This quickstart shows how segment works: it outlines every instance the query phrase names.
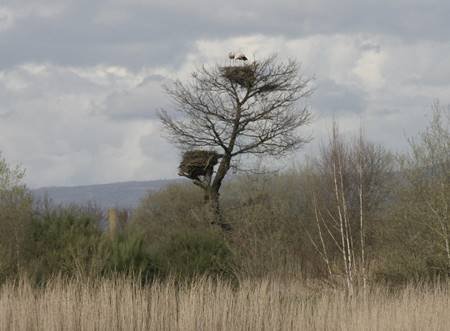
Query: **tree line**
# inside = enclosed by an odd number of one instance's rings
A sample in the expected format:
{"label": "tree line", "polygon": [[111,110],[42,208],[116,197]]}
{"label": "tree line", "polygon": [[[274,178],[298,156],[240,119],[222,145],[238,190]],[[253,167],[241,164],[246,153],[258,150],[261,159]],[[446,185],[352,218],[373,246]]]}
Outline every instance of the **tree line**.
{"label": "tree line", "polygon": [[172,275],[190,277],[200,274],[216,275],[235,280],[241,277],[261,277],[268,274],[291,275],[320,279],[348,286],[383,281],[402,283],[409,281],[444,279],[449,276],[450,176],[450,118],[448,109],[435,104],[431,121],[425,130],[410,141],[410,150],[400,155],[395,155],[382,146],[369,142],[362,134],[355,137],[344,137],[335,125],[328,142],[323,145],[319,154],[308,158],[303,164],[281,173],[251,174],[242,175],[224,183],[222,198],[222,218],[234,228],[226,232],[210,223],[209,211],[205,206],[202,190],[188,183],[174,185],[145,197],[119,235],[112,239],[101,224],[106,214],[94,206],[56,206],[48,201],[34,201],[30,192],[22,182],[23,171],[9,166],[5,160],[1,159],[0,220],[0,275],[3,280],[25,274],[40,283],[58,274],[73,276],[107,276],[115,273],[138,274],[145,280]]}
{"label": "tree line", "polygon": [[322,144],[319,154],[308,156],[302,164],[280,173],[259,171],[235,176],[231,181],[223,181],[231,169],[241,169],[241,161],[260,156],[280,157],[299,148],[309,140],[301,131],[311,118],[310,110],[301,102],[312,93],[309,80],[301,75],[297,62],[280,63],[274,56],[261,61],[237,66],[202,68],[187,82],[177,82],[166,88],[175,105],[175,112],[161,112],[160,117],[169,137],[184,152],[179,172],[196,185],[180,184],[146,195],[118,236],[109,237],[101,226],[106,214],[94,206],[55,206],[49,201],[35,201],[22,181],[24,173],[20,168],[11,168],[3,158],[0,163],[0,279],[26,275],[38,282],[43,282],[57,274],[72,276],[101,277],[119,273],[138,275],[144,281],[166,276],[186,278],[201,274],[218,276],[237,281],[243,277],[261,277],[268,274],[291,275],[319,279],[344,286],[351,293],[357,284],[365,287],[374,282],[402,283],[415,280],[448,279],[450,269],[450,110],[436,102],[431,109],[432,117],[427,128],[409,141],[409,150],[399,155],[367,139],[362,131],[353,137],[343,136],[334,122],[329,140]]}

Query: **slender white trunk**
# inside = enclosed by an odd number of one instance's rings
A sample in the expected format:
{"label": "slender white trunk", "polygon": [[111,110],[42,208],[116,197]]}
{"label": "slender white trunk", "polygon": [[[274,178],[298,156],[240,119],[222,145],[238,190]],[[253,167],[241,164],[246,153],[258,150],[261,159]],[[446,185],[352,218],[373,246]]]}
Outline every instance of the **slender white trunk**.
{"label": "slender white trunk", "polygon": [[445,239],[445,243],[447,256],[448,260],[448,266],[450,270],[450,245],[448,235]]}
{"label": "slender white trunk", "polygon": [[314,196],[314,209],[316,222],[318,227],[319,237],[321,242],[323,253],[322,255],[327,267],[328,272],[331,278],[332,275],[332,272],[328,255],[323,237],[320,221],[317,208],[317,202]]}
{"label": "slender white trunk", "polygon": [[364,225],[363,192],[363,179],[362,156],[362,134],[360,133],[358,157],[358,166],[359,188],[359,194],[360,230],[360,235],[361,257],[361,266],[363,285],[364,294],[366,293],[367,281],[366,267],[365,256],[365,238]]}

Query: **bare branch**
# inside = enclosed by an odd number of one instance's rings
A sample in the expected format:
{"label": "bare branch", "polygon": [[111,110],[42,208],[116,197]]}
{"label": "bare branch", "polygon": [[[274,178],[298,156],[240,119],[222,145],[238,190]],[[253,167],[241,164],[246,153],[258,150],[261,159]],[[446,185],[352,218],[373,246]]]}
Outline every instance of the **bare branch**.
{"label": "bare branch", "polygon": [[191,82],[183,83],[177,80],[172,86],[166,87],[166,91],[174,102],[175,106],[171,113],[180,115],[170,116],[166,111],[160,112],[160,119],[171,141],[183,149],[196,148],[219,148],[232,157],[241,154],[268,154],[274,156],[281,156],[302,146],[308,139],[299,134],[298,129],[310,122],[310,110],[306,107],[299,107],[297,103],[311,94],[310,81],[301,75],[299,66],[293,59],[286,63],[278,62],[275,56],[246,65],[255,77],[248,86],[241,86],[225,75],[223,67],[217,66],[211,69],[203,67],[193,74]]}

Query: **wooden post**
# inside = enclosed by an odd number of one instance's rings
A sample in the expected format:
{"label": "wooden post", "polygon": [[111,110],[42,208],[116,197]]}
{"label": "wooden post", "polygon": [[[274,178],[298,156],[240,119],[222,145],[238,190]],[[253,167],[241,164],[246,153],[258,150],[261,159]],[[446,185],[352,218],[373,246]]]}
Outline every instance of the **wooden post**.
{"label": "wooden post", "polygon": [[109,231],[110,239],[113,240],[117,237],[118,231],[118,225],[119,227],[118,220],[118,214],[116,209],[115,208],[112,208],[108,209],[108,227]]}

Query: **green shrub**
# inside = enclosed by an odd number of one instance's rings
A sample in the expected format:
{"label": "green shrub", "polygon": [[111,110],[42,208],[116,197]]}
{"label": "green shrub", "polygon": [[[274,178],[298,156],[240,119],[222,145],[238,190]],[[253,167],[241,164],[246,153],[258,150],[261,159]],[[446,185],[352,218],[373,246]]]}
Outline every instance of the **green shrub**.
{"label": "green shrub", "polygon": [[155,263],[152,270],[157,272],[159,276],[163,277],[175,275],[179,278],[189,278],[195,275],[204,275],[226,277],[233,277],[233,255],[227,243],[219,229],[209,223],[205,213],[203,195],[200,189],[188,182],[187,184],[172,185],[165,189],[155,193],[151,193],[143,200],[134,213],[129,231],[143,238],[142,249],[150,254],[150,260]]}
{"label": "green shrub", "polygon": [[199,220],[195,217],[202,208],[204,204],[202,191],[190,183],[184,184],[174,184],[158,192],[151,192],[145,197],[144,197],[139,205],[133,213],[132,223],[138,225],[140,229],[145,231],[149,235],[162,228],[170,227],[174,224],[184,224],[189,223],[191,226]]}
{"label": "green shrub", "polygon": [[174,233],[167,241],[159,243],[153,247],[152,255],[157,264],[162,276],[173,275],[182,278],[190,278],[197,275],[220,276],[218,277],[233,278],[233,255],[226,243],[218,234],[212,231],[205,230],[204,232],[192,231]]}
{"label": "green shrub", "polygon": [[103,233],[100,227],[101,213],[95,208],[89,206],[85,207],[72,206],[68,207],[52,207],[47,205],[42,208],[35,211],[35,218],[33,224],[34,229],[33,234],[34,256],[30,264],[31,272],[38,281],[47,279],[53,275],[60,274],[71,276],[78,275],[76,276],[93,275],[98,274],[104,267],[104,253],[101,249],[101,243],[103,239]]}
{"label": "green shrub", "polygon": [[4,279],[8,277],[17,277],[18,274],[25,270],[30,253],[33,249],[31,244],[32,224],[32,200],[31,193],[22,182],[24,171],[19,167],[11,167],[0,154],[0,260],[0,279]]}
{"label": "green shrub", "polygon": [[104,274],[119,273],[123,273],[128,275],[139,276],[144,280],[148,280],[151,279],[159,272],[154,261],[151,258],[149,254],[145,251],[144,242],[141,236],[130,234],[122,234],[112,241],[108,239],[104,241],[103,248],[106,258],[105,257],[106,266],[105,264]]}

